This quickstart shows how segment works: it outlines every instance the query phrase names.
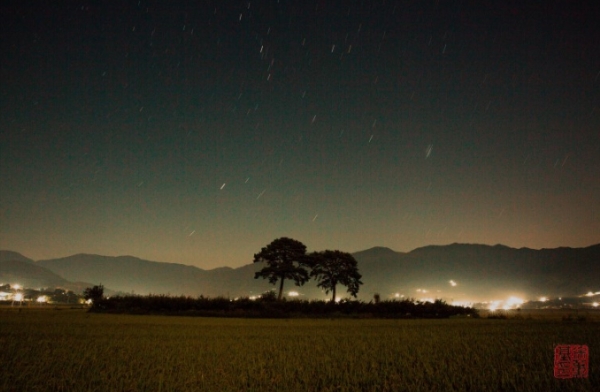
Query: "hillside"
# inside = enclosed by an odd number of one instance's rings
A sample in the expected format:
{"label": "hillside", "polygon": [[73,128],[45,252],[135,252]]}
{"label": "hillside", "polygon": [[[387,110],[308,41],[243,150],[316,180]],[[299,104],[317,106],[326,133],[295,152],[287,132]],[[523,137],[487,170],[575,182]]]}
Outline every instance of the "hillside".
{"label": "hillside", "polygon": [[223,267],[207,271],[196,267],[180,264],[149,261],[130,256],[121,256],[115,257],[85,254],[79,254],[63,258],[37,261],[36,264],[43,266],[70,280],[81,280],[88,281],[103,285],[117,291],[140,294],[164,294],[177,295],[238,296],[250,292],[259,293],[269,289],[268,285],[252,279],[254,275],[254,266],[235,268]]}
{"label": "hillside", "polygon": [[0,262],[0,283],[11,284],[11,285],[18,284],[24,287],[39,289],[42,288],[61,288],[73,291],[77,293],[81,292],[90,284],[82,283],[70,282],[57,274],[43,267],[27,261],[17,260],[4,260]]}
{"label": "hillside", "polygon": [[17,252],[6,250],[0,250],[0,262],[5,261],[20,261],[34,264],[34,260],[28,258]]}
{"label": "hillside", "polygon": [[[477,301],[514,296],[525,298],[573,296],[600,291],[600,244],[584,248],[529,249],[525,248],[517,249],[500,245],[453,244],[442,246],[426,246],[403,254],[381,246],[355,253],[364,284],[359,293],[359,299],[370,300],[376,292],[383,298],[405,297],[418,299],[441,298],[446,300]],[[1,280],[18,279],[38,285],[65,285],[71,282],[87,282],[104,285],[108,289],[129,293],[152,294],[223,296],[232,297],[257,295],[273,287],[267,281],[254,279],[254,274],[262,266],[251,264],[236,268],[224,267],[208,270],[180,264],[149,261],[130,256],[115,257],[85,254],[34,262],[17,253],[2,251],[0,257],[12,254],[17,259],[0,265]],[[300,289],[286,280],[285,291],[298,291],[302,298],[328,298],[312,280]],[[338,293],[345,295],[344,289],[340,286]]]}

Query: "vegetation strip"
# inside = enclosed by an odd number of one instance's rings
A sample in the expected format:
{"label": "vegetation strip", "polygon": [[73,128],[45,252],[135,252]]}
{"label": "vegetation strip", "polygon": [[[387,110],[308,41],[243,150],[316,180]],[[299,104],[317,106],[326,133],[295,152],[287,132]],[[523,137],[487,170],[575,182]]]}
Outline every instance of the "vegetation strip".
{"label": "vegetation strip", "polygon": [[[5,391],[224,391],[498,391],[593,391],[600,385],[600,361],[595,360],[600,350],[600,336],[597,322],[566,322],[559,320],[499,320],[463,318],[438,320],[330,319],[252,319],[143,316],[95,314],[79,310],[59,309],[0,308],[0,390]],[[554,348],[556,344],[587,344],[591,358],[588,378],[560,380],[553,377]]]}

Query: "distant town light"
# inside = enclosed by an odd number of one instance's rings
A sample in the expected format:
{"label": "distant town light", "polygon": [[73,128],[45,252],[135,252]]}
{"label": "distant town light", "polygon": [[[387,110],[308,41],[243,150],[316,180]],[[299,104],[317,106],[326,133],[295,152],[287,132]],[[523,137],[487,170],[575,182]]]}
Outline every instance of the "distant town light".
{"label": "distant town light", "polygon": [[508,298],[508,299],[505,303],[505,305],[509,308],[522,305],[525,301],[523,299],[516,297],[512,296]]}
{"label": "distant town light", "polygon": [[593,302],[592,305],[594,307],[598,307],[600,304],[597,302]]}
{"label": "distant town light", "polygon": [[457,285],[457,284],[454,280],[450,280],[449,282],[452,287],[458,286]]}
{"label": "distant town light", "polygon": [[14,295],[14,301],[19,301],[19,302],[23,300],[23,295],[22,293],[18,293]]}
{"label": "distant town light", "polygon": [[544,296],[542,297],[540,297],[539,300],[541,302],[547,302],[548,300],[548,298]]}
{"label": "distant town light", "polygon": [[465,301],[453,301],[451,304],[451,305],[456,306],[461,306],[465,307],[470,306],[471,302]]}
{"label": "distant town light", "polygon": [[493,311],[497,310],[500,306],[502,302],[503,301],[497,300],[493,300],[495,301],[491,301],[489,306],[488,309],[493,312]]}
{"label": "distant town light", "polygon": [[300,295],[299,294],[297,291],[290,291],[289,293],[288,291],[288,296],[292,297],[296,297]]}
{"label": "distant town light", "polygon": [[21,289],[21,285],[19,284],[16,284],[12,285],[12,288],[16,290],[17,290]]}
{"label": "distant town light", "polygon": [[43,295],[41,296],[39,296],[36,301],[39,303],[46,303],[48,300],[47,296]]}

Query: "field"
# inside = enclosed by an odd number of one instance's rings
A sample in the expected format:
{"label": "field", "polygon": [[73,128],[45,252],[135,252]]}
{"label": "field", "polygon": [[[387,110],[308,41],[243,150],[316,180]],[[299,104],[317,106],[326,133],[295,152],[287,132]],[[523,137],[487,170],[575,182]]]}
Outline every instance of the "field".
{"label": "field", "polygon": [[[563,321],[560,317],[507,319],[384,320],[332,319],[239,319],[91,314],[83,310],[64,309],[0,308],[0,391],[454,391],[600,391],[600,321],[595,313],[586,315],[586,320]],[[555,380],[553,373],[555,344],[587,344],[590,352],[589,378]]]}

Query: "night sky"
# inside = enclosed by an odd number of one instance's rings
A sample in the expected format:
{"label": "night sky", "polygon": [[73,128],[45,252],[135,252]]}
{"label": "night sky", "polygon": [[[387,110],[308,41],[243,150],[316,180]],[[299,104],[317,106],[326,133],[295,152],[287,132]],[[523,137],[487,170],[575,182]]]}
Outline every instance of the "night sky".
{"label": "night sky", "polygon": [[132,255],[151,260],[189,264],[204,268],[250,264],[254,255],[275,238],[286,236],[302,241],[311,250],[335,249],[352,252],[380,245],[404,252],[427,244],[477,243],[539,248],[588,246],[600,242],[600,3],[594,1],[200,1],[132,1],[3,1],[0,7],[0,249],[14,250],[34,259],[61,257],[77,253]]}

